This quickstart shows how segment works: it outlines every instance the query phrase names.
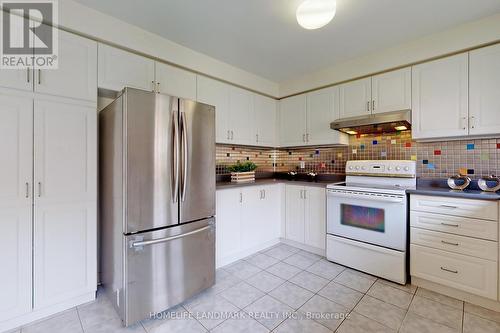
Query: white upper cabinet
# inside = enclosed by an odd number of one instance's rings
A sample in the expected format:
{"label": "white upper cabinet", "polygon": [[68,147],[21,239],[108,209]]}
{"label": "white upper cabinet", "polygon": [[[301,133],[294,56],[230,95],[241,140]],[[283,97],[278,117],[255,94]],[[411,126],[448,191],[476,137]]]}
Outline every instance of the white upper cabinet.
{"label": "white upper cabinet", "polygon": [[[0,69],[0,86],[2,87],[18,89],[29,91],[33,90],[33,68],[27,68],[25,69]],[[19,36],[23,34],[23,27],[25,19],[11,14],[11,20],[10,31],[11,35],[14,40],[20,40],[21,37]],[[3,26],[3,12],[0,12],[0,25]]]}
{"label": "white upper cabinet", "polygon": [[379,113],[411,109],[411,68],[404,68],[399,70],[393,71],[378,75],[372,77],[372,102],[371,109],[372,113]]}
{"label": "white upper cabinet", "polygon": [[2,136],[0,143],[0,156],[2,156],[2,170],[0,174],[0,219],[2,227],[2,242],[0,242],[0,260],[3,272],[0,276],[0,322],[30,312],[32,293],[31,283],[32,275],[32,217],[32,183],[33,153],[32,149],[33,141],[33,128],[32,99],[5,95],[0,91],[0,132]]}
{"label": "white upper cabinet", "polygon": [[412,96],[413,100],[412,117],[412,136],[416,139],[461,136],[469,134],[467,121],[468,113],[468,54],[465,53],[417,65],[412,68]]}
{"label": "white upper cabinet", "polygon": [[281,146],[302,146],[306,144],[306,111],[307,107],[306,102],[306,95],[304,94],[287,98],[280,100],[280,140]]}
{"label": "white upper cabinet", "polygon": [[229,86],[219,81],[198,75],[197,80],[197,98],[199,102],[215,106],[216,118],[216,143],[230,143],[230,132],[228,127],[229,119]]}
{"label": "white upper cabinet", "polygon": [[59,31],[59,44],[58,69],[47,69],[35,70],[35,91],[37,92],[66,97],[92,101],[97,101],[97,42],[60,30]]}
{"label": "white upper cabinet", "polygon": [[307,95],[307,118],[306,123],[307,127],[306,134],[306,140],[308,145],[348,143],[348,137],[347,135],[331,129],[330,127],[330,123],[339,117],[339,89],[337,86],[328,88],[309,93]]}
{"label": "white upper cabinet", "polygon": [[157,92],[174,96],[192,100],[196,100],[196,92],[197,88],[196,83],[196,74],[167,64],[156,62],[155,67],[155,72],[156,90]]}
{"label": "white upper cabinet", "polygon": [[35,154],[34,185],[35,210],[34,217],[34,305],[35,309],[55,304],[95,290],[97,281],[96,261],[97,249],[96,234],[97,194],[97,113],[95,108],[74,104],[36,99],[34,106],[34,150]]}
{"label": "white upper cabinet", "polygon": [[252,93],[246,90],[232,86],[229,86],[229,121],[230,141],[231,143],[247,145],[255,145],[253,103],[253,98]]}
{"label": "white upper cabinet", "polygon": [[470,54],[470,74],[469,92],[470,96],[469,113],[469,134],[474,135],[488,135],[500,133],[500,104],[499,100],[500,90],[500,45],[494,45],[469,52]]}
{"label": "white upper cabinet", "polygon": [[371,114],[371,78],[366,78],[339,85],[339,100],[340,104],[339,109],[339,118],[345,118],[367,115]]}
{"label": "white upper cabinet", "polygon": [[98,87],[115,91],[119,91],[126,87],[130,87],[152,91],[156,88],[154,87],[155,73],[155,65],[154,60],[147,58],[106,45],[99,43],[98,48]]}
{"label": "white upper cabinet", "polygon": [[277,113],[277,103],[275,99],[263,96],[258,94],[254,94],[254,99],[253,103],[254,107],[255,125],[255,145],[273,147],[276,145]]}

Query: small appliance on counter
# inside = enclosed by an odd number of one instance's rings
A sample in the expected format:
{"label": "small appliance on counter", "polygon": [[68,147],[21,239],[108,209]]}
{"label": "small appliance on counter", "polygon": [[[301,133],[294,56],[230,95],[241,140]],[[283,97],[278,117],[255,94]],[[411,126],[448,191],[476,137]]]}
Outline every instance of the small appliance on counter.
{"label": "small appliance on counter", "polygon": [[453,190],[457,190],[459,191],[463,190],[469,186],[471,182],[471,178],[465,175],[461,175],[460,174],[449,177],[447,181],[448,186]]}
{"label": "small appliance on counter", "polygon": [[481,177],[478,181],[478,187],[482,190],[486,192],[495,192],[500,190],[500,178],[494,175],[490,175],[492,176]]}
{"label": "small appliance on counter", "polygon": [[326,247],[327,259],[404,285],[407,278],[407,205],[406,190],[416,188],[416,166],[415,161],[397,160],[371,161],[348,161],[346,165],[346,182],[327,185],[327,243]]}

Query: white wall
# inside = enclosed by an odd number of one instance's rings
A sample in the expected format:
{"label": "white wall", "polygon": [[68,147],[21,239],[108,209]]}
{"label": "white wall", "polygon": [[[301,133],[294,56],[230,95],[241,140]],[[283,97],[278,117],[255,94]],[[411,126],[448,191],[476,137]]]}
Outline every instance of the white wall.
{"label": "white wall", "polygon": [[500,13],[477,21],[473,21],[439,33],[434,34],[387,49],[354,59],[317,72],[311,73],[302,77],[280,83],[280,97],[339,82],[385,70],[418,62],[495,41],[500,41]]}
{"label": "white wall", "polygon": [[65,29],[83,34],[93,38],[111,43],[155,57],[159,58],[190,69],[272,96],[278,96],[279,90],[278,84],[261,77],[187,48],[155,34],[151,33],[80,4],[72,0],[60,0],[59,5],[59,25]]}

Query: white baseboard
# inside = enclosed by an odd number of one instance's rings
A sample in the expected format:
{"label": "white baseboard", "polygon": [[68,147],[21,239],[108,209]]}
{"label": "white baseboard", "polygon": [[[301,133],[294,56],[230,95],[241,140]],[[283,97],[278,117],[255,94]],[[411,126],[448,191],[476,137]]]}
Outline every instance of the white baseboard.
{"label": "white baseboard", "polygon": [[450,287],[446,286],[433,282],[423,279],[412,276],[411,279],[411,284],[420,287],[433,291],[464,301],[490,309],[495,311],[500,312],[500,302],[472,294]]}
{"label": "white baseboard", "polygon": [[321,256],[326,256],[326,252],[325,249],[322,249],[314,247],[304,244],[291,240],[286,239],[284,238],[280,238],[280,241],[285,244],[293,246],[301,249],[305,251],[317,254]]}
{"label": "white baseboard", "polygon": [[216,264],[216,268],[220,268],[227,265],[256,253],[279,243],[281,239],[277,238],[270,241],[264,242],[256,246],[239,251],[231,254],[219,259]]}
{"label": "white baseboard", "polygon": [[95,300],[96,296],[96,292],[95,291],[70,299],[70,300],[37,310],[31,312],[8,320],[0,322],[0,332],[4,332],[18,328],[24,325],[30,324],[41,319],[47,319],[54,315],[59,313],[63,311],[88,302]]}

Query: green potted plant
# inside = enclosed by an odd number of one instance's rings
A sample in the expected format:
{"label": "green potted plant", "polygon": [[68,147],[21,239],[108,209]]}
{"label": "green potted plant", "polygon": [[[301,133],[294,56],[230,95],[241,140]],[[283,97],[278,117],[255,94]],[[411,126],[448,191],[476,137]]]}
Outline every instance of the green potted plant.
{"label": "green potted plant", "polygon": [[255,170],[258,166],[256,164],[250,161],[242,163],[238,161],[236,164],[227,167],[227,169],[231,174],[231,182],[242,183],[251,182],[255,182]]}

